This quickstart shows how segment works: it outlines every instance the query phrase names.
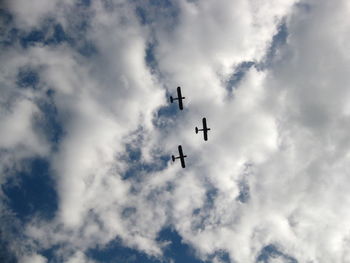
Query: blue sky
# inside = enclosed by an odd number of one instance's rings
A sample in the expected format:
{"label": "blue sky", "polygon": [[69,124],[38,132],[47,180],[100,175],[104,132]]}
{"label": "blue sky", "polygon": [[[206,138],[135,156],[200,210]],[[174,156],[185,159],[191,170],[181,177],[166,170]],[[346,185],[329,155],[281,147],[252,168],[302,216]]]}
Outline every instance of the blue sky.
{"label": "blue sky", "polygon": [[[254,1],[137,1],[84,1],[78,0],[52,1],[34,0],[30,3],[23,0],[3,2],[0,8],[0,174],[0,262],[39,263],[63,262],[74,263],[134,262],[157,263],[244,263],[349,262],[350,216],[347,209],[350,202],[348,171],[349,164],[348,149],[349,108],[348,75],[349,59],[347,50],[350,8],[346,1],[338,0],[331,4],[326,1]],[[210,129],[207,143],[193,131],[203,117],[207,118]],[[177,145],[182,145],[187,156],[185,169],[171,161],[171,154],[177,154]],[[183,112],[169,102],[169,96],[175,94],[179,85],[185,97]]]}

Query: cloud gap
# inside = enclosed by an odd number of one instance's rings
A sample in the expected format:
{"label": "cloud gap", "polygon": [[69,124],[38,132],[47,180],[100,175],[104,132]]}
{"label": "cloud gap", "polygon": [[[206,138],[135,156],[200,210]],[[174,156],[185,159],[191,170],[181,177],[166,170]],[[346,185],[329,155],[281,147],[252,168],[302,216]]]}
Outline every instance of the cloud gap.
{"label": "cloud gap", "polygon": [[160,152],[156,149],[151,152],[151,161],[145,161],[142,155],[142,147],[145,142],[144,133],[145,131],[140,127],[131,137],[131,141],[125,144],[125,153],[119,158],[127,164],[128,168],[122,175],[123,180],[133,180],[134,183],[142,181],[144,176],[150,173],[160,171],[166,168],[167,164],[170,159],[170,157],[162,152]]}
{"label": "cloud gap", "polygon": [[255,63],[251,61],[250,61],[241,62],[241,63],[235,67],[235,70],[233,74],[231,75],[226,84],[226,88],[231,96],[232,96],[233,91],[238,88],[240,82],[244,77],[246,73],[251,67],[255,65]]}
{"label": "cloud gap", "polygon": [[279,258],[284,261],[282,262],[289,263],[298,263],[298,261],[294,258],[280,251],[276,245],[271,244],[266,246],[261,250],[259,257],[258,255],[258,257],[256,262],[259,263],[268,263],[273,259]]}
{"label": "cloud gap", "polygon": [[6,184],[2,186],[3,191],[8,199],[8,207],[15,212],[17,216],[22,222],[29,222],[33,216],[39,216],[45,219],[49,220],[53,218],[58,208],[58,198],[55,189],[55,183],[51,177],[50,165],[48,160],[37,158],[33,159],[24,160],[23,165],[28,168],[22,171],[16,175],[16,182],[15,184],[11,177]]}
{"label": "cloud gap", "polygon": [[39,74],[37,70],[29,66],[19,68],[17,76],[17,83],[18,87],[23,88],[27,88],[36,89],[39,87],[37,87],[40,81],[40,79]]}
{"label": "cloud gap", "polygon": [[272,40],[270,45],[262,61],[256,64],[256,68],[259,70],[264,70],[270,68],[272,65],[274,63],[280,59],[280,51],[283,46],[286,45],[288,37],[288,29],[287,25],[286,18],[283,18],[279,25],[277,29],[277,33],[272,37]]}
{"label": "cloud gap", "polygon": [[86,254],[89,258],[96,260],[100,262],[112,263],[135,263],[139,262],[152,263],[159,263],[163,261],[158,260],[154,257],[152,257],[136,249],[134,249],[124,245],[120,239],[116,237],[116,239],[110,242],[106,247],[102,248],[92,248],[87,251]]}
{"label": "cloud gap", "polygon": [[54,100],[55,94],[54,90],[49,89],[46,93],[46,98],[40,99],[36,102],[38,106],[41,111],[41,115],[36,118],[35,121],[39,130],[45,135],[49,143],[51,143],[52,151],[57,153],[59,146],[60,142],[63,138],[65,134],[64,128],[64,124],[60,118],[58,110]]}
{"label": "cloud gap", "polygon": [[177,231],[170,227],[165,227],[159,232],[157,240],[159,242],[166,242],[168,245],[164,247],[163,251],[165,258],[171,262],[178,263],[184,262],[189,263],[203,263],[204,261],[197,259],[192,248],[183,241],[181,235]]}

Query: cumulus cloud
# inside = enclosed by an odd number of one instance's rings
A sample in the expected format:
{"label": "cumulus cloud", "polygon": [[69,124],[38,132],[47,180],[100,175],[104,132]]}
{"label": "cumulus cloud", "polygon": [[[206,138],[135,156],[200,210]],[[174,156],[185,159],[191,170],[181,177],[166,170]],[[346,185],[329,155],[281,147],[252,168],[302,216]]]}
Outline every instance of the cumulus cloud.
{"label": "cumulus cloud", "polygon": [[[25,227],[26,238],[30,240],[31,252],[22,254],[22,262],[48,262],[38,251],[59,246],[54,256],[65,262],[90,262],[85,252],[91,248],[104,247],[117,238],[127,246],[161,258],[166,242],[158,241],[159,232],[166,227],[174,228],[186,243],[192,247],[199,258],[222,262],[217,253],[224,251],[235,262],[326,262],[348,262],[350,254],[349,248],[348,178],[348,78],[349,56],[347,52],[349,4],[345,1],[223,1],[178,1],[164,5],[137,1],[92,1],[89,5],[71,1],[44,3],[37,0],[29,7],[23,1],[14,1],[8,8],[14,19],[11,25],[24,34],[41,27],[43,38],[28,47],[16,41],[0,56],[9,62],[1,67],[1,122],[0,133],[1,163],[10,166],[30,156],[40,156],[49,160],[59,199],[59,207],[54,218],[49,220],[35,217]],[[56,142],[52,142],[43,127],[45,112],[42,102],[53,104],[63,133]],[[166,94],[174,92],[181,85],[185,98],[185,111],[162,115],[161,109],[168,108]],[[180,143],[188,156],[185,170],[163,158],[175,152]],[[210,129],[208,143],[194,133],[194,127],[199,126],[202,117],[207,117]],[[52,44],[49,40],[55,30],[42,27],[59,23],[65,36],[63,41]],[[23,85],[18,81],[23,71],[36,76],[30,85]],[[275,42],[282,27],[288,38],[276,47]],[[233,84],[235,74],[240,76]]]}
{"label": "cumulus cloud", "polygon": [[28,256],[23,256],[20,260],[19,262],[28,263],[45,263],[47,262],[47,258],[46,260],[43,256],[36,254],[34,254],[29,256],[27,255]]}

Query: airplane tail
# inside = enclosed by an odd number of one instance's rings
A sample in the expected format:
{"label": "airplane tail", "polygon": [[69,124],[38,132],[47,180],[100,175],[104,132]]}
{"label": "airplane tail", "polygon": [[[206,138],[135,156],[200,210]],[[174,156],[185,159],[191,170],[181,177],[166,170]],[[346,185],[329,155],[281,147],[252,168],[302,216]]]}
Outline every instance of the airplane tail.
{"label": "airplane tail", "polygon": [[173,162],[175,162],[175,156],[173,154],[171,157]]}
{"label": "airplane tail", "polygon": [[195,133],[198,134],[198,129],[199,128],[195,127]]}
{"label": "airplane tail", "polygon": [[172,96],[170,96],[170,102],[173,103],[173,101],[174,101]]}

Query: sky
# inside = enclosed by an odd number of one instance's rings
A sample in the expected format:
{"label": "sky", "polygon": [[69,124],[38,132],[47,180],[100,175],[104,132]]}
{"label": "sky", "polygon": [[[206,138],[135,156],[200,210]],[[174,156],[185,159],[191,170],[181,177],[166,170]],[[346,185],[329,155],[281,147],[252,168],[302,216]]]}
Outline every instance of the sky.
{"label": "sky", "polygon": [[[346,0],[94,0],[0,0],[0,261],[6,263],[253,263],[350,263],[350,78],[350,2]],[[179,85],[184,97],[184,111],[168,101]],[[207,142],[195,130],[204,116],[210,128]],[[179,161],[172,162],[171,155],[178,155],[177,146],[182,145],[186,160],[186,168],[181,168]]]}

